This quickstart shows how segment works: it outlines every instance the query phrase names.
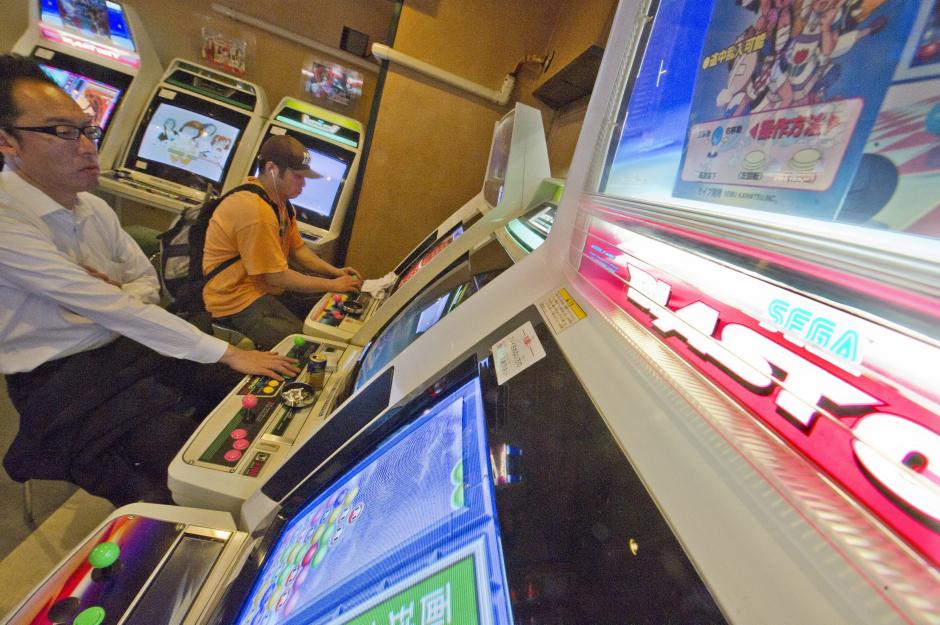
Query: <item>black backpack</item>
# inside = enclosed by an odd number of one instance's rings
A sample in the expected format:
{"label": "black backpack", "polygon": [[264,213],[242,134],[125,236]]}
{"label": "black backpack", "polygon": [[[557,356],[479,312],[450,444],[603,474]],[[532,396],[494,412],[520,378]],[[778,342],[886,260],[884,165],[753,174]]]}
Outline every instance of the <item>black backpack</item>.
{"label": "black backpack", "polygon": [[[227,259],[204,275],[202,269],[206,234],[209,223],[216,209],[223,200],[236,192],[248,191],[256,194],[272,207],[279,218],[277,205],[271,200],[260,185],[248,183],[234,188],[222,196],[207,199],[201,206],[186,209],[168,230],[159,235],[163,286],[173,299],[170,309],[178,313],[199,313],[205,311],[203,289],[210,280],[239,259],[240,254]],[[288,210],[292,217],[293,211],[288,204]]]}

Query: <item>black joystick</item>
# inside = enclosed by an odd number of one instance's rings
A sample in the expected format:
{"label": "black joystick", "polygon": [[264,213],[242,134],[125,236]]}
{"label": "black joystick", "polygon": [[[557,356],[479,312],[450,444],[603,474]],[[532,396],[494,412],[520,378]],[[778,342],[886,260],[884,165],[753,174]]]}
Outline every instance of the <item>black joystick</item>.
{"label": "black joystick", "polygon": [[93,567],[92,576],[92,580],[98,583],[109,580],[119,575],[122,567],[119,557],[120,553],[120,548],[115,542],[104,542],[97,545],[90,553],[88,559],[89,564]]}
{"label": "black joystick", "polygon": [[57,625],[67,623],[71,624],[78,613],[81,605],[80,598],[69,596],[58,601],[50,607],[47,613],[47,617],[50,622]]}
{"label": "black joystick", "polygon": [[343,304],[343,310],[345,314],[357,317],[363,312],[364,308],[363,304],[356,300],[350,299]]}

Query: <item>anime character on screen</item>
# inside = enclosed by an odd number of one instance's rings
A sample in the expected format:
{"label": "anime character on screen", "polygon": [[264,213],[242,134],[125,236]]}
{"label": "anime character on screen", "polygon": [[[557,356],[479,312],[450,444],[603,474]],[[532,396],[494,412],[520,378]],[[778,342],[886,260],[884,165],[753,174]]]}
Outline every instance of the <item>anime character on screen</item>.
{"label": "anime character on screen", "polygon": [[177,137],[179,133],[176,129],[177,121],[173,118],[167,118],[164,122],[162,131],[157,137],[158,142],[165,143],[171,141]]}
{"label": "anime character on screen", "polygon": [[765,107],[765,98],[772,82],[778,87],[783,79],[781,69],[783,56],[789,39],[792,22],[793,0],[736,0],[739,5],[757,13],[757,20],[739,36],[735,43],[757,42],[750,45],[755,48],[757,43],[763,44],[757,49],[739,56],[731,62],[728,85],[717,97],[718,106],[728,109],[731,115],[739,115],[749,111],[758,111]]}
{"label": "anime character on screen", "polygon": [[212,124],[205,124],[196,120],[190,120],[183,124],[174,140],[166,148],[172,162],[180,161],[183,165],[187,165],[193,160],[198,158],[202,149],[204,138],[213,136],[217,128]]}
{"label": "anime character on screen", "polygon": [[109,36],[107,9],[103,0],[60,0],[60,13],[65,23],[77,29],[91,32],[98,35]]}
{"label": "anime character on screen", "polygon": [[730,116],[821,102],[827,100],[827,93],[838,81],[841,71],[835,59],[846,54],[863,38],[881,31],[888,21],[881,15],[865,27],[860,26],[884,0],[737,0],[741,6],[757,13],[757,19],[738,37],[737,42],[756,41],[763,44],[760,48],[737,57],[730,64],[728,83],[716,99],[716,104],[726,110]]}
{"label": "anime character on screen", "polygon": [[212,138],[209,144],[209,148],[201,153],[200,157],[208,162],[221,167],[223,166],[231,149],[232,141],[230,137],[220,134],[216,134]]}

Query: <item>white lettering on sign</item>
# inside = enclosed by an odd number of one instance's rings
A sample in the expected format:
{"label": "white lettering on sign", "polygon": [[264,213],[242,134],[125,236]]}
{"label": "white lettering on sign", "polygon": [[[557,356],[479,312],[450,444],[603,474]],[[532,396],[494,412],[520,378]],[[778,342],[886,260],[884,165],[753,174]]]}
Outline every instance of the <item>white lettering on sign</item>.
{"label": "white lettering on sign", "polygon": [[[778,410],[808,435],[821,412],[829,412],[837,416],[858,415],[876,409],[883,402],[804,358],[787,347],[747,326],[737,323],[727,323],[716,337],[720,312],[698,300],[674,311],[667,306],[672,286],[629,264],[630,277],[627,298],[650,315],[653,327],[666,336],[677,336],[702,357],[715,363],[741,386],[758,395],[769,396],[779,389],[773,401]],[[854,459],[863,467],[869,478],[903,502],[901,508],[909,513],[912,509],[931,519],[935,525],[940,522],[940,477],[931,466],[931,462],[940,462],[940,434],[899,415],[872,413],[859,420],[852,430]],[[826,458],[816,458],[821,464],[826,465]]]}
{"label": "white lettering on sign", "polygon": [[935,462],[940,462],[940,435],[909,420],[893,414],[875,413],[866,416],[856,423],[853,432],[857,438],[852,444],[856,456],[871,477],[883,487],[931,519],[935,524],[940,522],[940,498],[936,495],[940,487],[940,477],[931,465]]}

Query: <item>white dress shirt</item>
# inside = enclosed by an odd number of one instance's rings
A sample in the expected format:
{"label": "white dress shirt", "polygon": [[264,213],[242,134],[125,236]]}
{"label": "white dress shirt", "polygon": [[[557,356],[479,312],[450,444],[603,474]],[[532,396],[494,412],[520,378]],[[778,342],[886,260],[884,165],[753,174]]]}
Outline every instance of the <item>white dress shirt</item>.
{"label": "white dress shirt", "polygon": [[[80,193],[77,206],[70,211],[11,171],[0,172],[0,374],[30,371],[45,362],[100,347],[123,335],[168,356],[206,363],[219,361],[228,345],[153,304],[159,300],[158,276],[140,248],[121,227],[115,213],[104,201],[89,193]],[[120,288],[88,274],[81,266],[88,266],[119,284]]]}

